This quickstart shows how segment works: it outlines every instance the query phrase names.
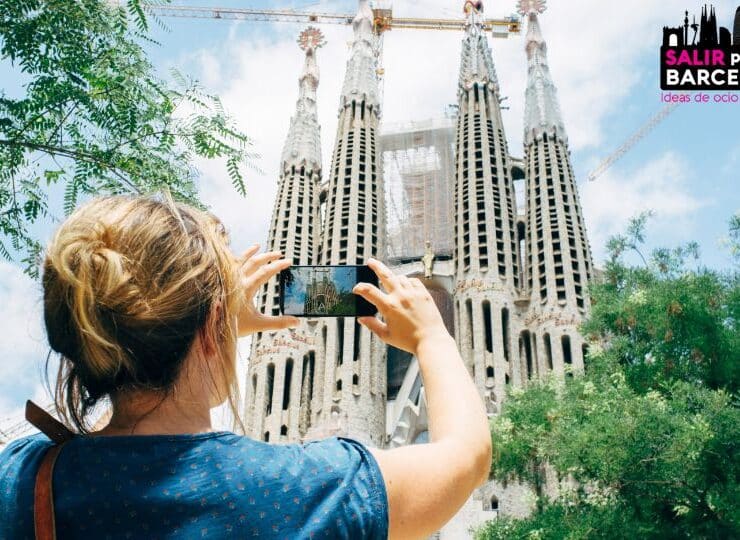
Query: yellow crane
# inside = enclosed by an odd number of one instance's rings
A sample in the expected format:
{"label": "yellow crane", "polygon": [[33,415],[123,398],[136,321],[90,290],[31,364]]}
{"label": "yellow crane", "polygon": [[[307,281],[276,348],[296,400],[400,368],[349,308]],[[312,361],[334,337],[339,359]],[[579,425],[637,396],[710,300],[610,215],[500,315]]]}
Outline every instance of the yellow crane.
{"label": "yellow crane", "polygon": [[[189,18],[204,18],[268,22],[282,22],[351,25],[355,14],[339,14],[278,9],[277,10],[244,8],[206,7],[144,3],[143,5],[147,11],[157,16]],[[392,9],[386,8],[373,8],[376,34],[380,35],[387,31],[394,29],[463,30],[466,21],[462,19],[395,17]],[[481,23],[486,31],[491,32],[494,37],[506,38],[511,34],[520,34],[521,22],[518,16],[512,15],[499,19],[485,19]]]}
{"label": "yellow crane", "polygon": [[[164,17],[192,18],[226,20],[239,20],[257,22],[270,22],[351,25],[355,15],[292,10],[288,9],[270,9],[211,7],[146,3],[141,4],[147,12],[155,16]],[[467,19],[402,17],[395,17],[392,8],[373,8],[375,33],[378,37],[376,51],[378,62],[377,74],[379,78],[381,96],[384,91],[384,81],[385,71],[383,64],[384,34],[393,29],[442,30],[463,31]],[[510,35],[521,33],[521,19],[515,14],[499,19],[479,19],[483,29],[495,38],[506,38]],[[480,13],[482,9],[482,1],[467,0],[464,6],[465,13],[472,9]],[[122,0],[110,0],[114,4],[121,5]]]}

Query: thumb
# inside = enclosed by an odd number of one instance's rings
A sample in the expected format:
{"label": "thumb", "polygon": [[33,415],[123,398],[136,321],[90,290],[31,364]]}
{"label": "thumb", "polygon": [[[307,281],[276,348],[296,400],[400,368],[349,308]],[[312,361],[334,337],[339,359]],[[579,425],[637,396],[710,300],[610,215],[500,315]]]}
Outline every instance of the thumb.
{"label": "thumb", "polygon": [[388,338],[389,334],[388,326],[375,317],[366,316],[358,318],[358,322],[380,337],[384,341]]}

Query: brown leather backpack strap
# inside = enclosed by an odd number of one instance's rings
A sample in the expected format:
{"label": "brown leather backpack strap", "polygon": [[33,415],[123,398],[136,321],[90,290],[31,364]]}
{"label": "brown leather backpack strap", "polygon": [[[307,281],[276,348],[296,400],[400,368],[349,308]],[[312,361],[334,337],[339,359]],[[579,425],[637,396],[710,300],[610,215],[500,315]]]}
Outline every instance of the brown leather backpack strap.
{"label": "brown leather backpack strap", "polygon": [[44,456],[37,474],[36,479],[34,493],[34,522],[35,536],[36,540],[56,540],[55,518],[53,496],[53,487],[52,482],[54,465],[59,454],[65,443],[51,447]]}
{"label": "brown leather backpack strap", "polygon": [[25,412],[27,420],[57,444],[61,444],[70,440],[76,435],[64,425],[53,417],[46,411],[28,399],[26,403],[26,408]]}
{"label": "brown leather backpack strap", "polygon": [[26,404],[26,419],[51,439],[56,444],[48,449],[43,457],[36,477],[34,491],[34,524],[36,540],[55,540],[56,536],[52,481],[55,462],[63,446],[75,436],[69,429],[44,410],[29,400]]}

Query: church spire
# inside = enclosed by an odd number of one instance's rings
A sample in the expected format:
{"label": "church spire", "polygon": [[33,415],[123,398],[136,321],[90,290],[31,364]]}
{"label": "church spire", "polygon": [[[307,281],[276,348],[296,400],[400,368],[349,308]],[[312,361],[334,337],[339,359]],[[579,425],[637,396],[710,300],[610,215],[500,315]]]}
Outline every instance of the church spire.
{"label": "church spire", "polygon": [[298,43],[306,54],[304,69],[299,81],[300,90],[295,115],[291,120],[290,128],[283,152],[282,161],[283,167],[292,164],[298,165],[304,162],[310,168],[321,169],[321,156],[320,129],[317,112],[317,90],[319,83],[319,70],[316,60],[316,51],[325,44],[323,35],[319,29],[310,26],[299,36]]}
{"label": "church spire", "polygon": [[547,58],[547,46],[542,34],[537,16],[546,10],[546,0],[519,0],[519,13],[528,18],[528,31],[526,39],[526,49],[528,60],[528,80],[526,92],[525,115],[525,144],[529,144],[539,138],[544,134],[555,136],[566,142],[567,138],[557,96],[557,91],[551,76]]}
{"label": "church spire", "polygon": [[350,57],[347,63],[347,69],[341,97],[343,105],[349,104],[353,101],[365,101],[368,106],[372,106],[377,109],[380,105],[378,76],[377,69],[377,39],[374,32],[374,15],[367,0],[359,0],[359,10],[353,21],[354,39],[352,43]]}
{"label": "church spire", "polygon": [[460,91],[471,89],[475,84],[488,85],[498,93],[499,87],[495,68],[491,52],[485,34],[482,22],[483,2],[467,0],[464,9],[466,15],[465,36],[462,49],[460,75],[459,79]]}

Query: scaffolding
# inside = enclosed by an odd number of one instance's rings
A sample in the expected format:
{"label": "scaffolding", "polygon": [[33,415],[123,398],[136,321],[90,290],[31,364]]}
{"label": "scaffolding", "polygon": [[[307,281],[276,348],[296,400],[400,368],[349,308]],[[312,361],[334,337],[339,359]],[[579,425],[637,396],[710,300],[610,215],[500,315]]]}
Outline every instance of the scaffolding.
{"label": "scaffolding", "polygon": [[390,262],[399,264],[416,260],[424,256],[427,241],[438,259],[451,258],[454,246],[452,198],[455,166],[454,152],[455,132],[455,114],[448,114],[445,118],[401,124],[383,126],[379,140],[385,180],[388,233],[388,254]]}

